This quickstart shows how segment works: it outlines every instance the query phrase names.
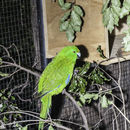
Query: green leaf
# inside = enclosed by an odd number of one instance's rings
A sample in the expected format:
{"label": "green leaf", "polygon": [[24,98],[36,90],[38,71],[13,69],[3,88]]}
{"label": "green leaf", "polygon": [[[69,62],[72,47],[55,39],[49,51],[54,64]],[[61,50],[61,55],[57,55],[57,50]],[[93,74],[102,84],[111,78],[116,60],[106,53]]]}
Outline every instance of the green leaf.
{"label": "green leaf", "polygon": [[77,5],[73,6],[74,11],[80,16],[83,17],[84,13],[81,7]]}
{"label": "green leaf", "polygon": [[114,5],[106,9],[103,13],[103,22],[104,26],[106,26],[110,33],[111,33],[114,28],[114,25],[118,25],[120,12],[120,10],[121,12],[120,7],[117,6],[117,7]]}
{"label": "green leaf", "polygon": [[5,77],[6,77],[10,74],[0,72],[0,76]]}
{"label": "green leaf", "polygon": [[90,94],[91,93],[86,93],[84,96],[85,99],[91,99],[96,95],[94,93]]}
{"label": "green leaf", "polygon": [[130,0],[125,0],[123,3],[123,7],[121,9],[120,18],[122,18],[130,13]]}
{"label": "green leaf", "polygon": [[7,123],[8,122],[8,118],[4,115],[3,119],[4,123]]}
{"label": "green leaf", "polygon": [[126,52],[130,51],[130,33],[128,32],[124,38],[123,39],[122,45],[123,44],[124,45],[124,49]]}
{"label": "green leaf", "polygon": [[72,3],[65,3],[62,7],[63,10],[67,10],[71,8],[72,7]]}
{"label": "green leaf", "polygon": [[100,55],[103,59],[106,58],[104,54],[102,48],[101,50],[101,46],[100,44],[97,48],[97,52],[98,51]]}
{"label": "green leaf", "polygon": [[49,130],[54,130],[54,129],[51,124],[48,129]]}
{"label": "green leaf", "polygon": [[26,126],[22,127],[21,130],[27,130],[28,128],[27,124]]}
{"label": "green leaf", "polygon": [[114,15],[117,15],[119,17],[121,12],[121,8],[117,6],[113,6],[111,7],[113,12],[114,12]]}
{"label": "green leaf", "polygon": [[0,97],[4,94],[0,93]]}
{"label": "green leaf", "polygon": [[119,19],[119,15],[117,14],[121,14],[115,9],[119,9],[115,7],[112,7],[111,10],[112,15],[113,13],[114,25],[118,26]]}
{"label": "green leaf", "polygon": [[108,104],[111,105],[113,104],[113,101],[109,100],[108,99]]}
{"label": "green leaf", "polygon": [[130,0],[125,0],[123,3],[123,7],[124,7],[128,10],[129,10],[130,13]]}
{"label": "green leaf", "polygon": [[0,110],[3,106],[3,104],[0,104]]}
{"label": "green leaf", "polygon": [[15,100],[15,97],[13,96],[11,96],[11,100]]}
{"label": "green leaf", "polygon": [[80,95],[80,101],[84,104],[86,103],[84,102],[91,103],[91,102],[94,97],[95,101],[97,97],[97,94],[93,93],[89,94],[91,93],[87,93],[84,95]]}
{"label": "green leaf", "polygon": [[78,25],[81,26],[82,22],[82,21],[79,15],[73,10],[72,9],[71,15],[71,19],[74,24],[74,25]]}
{"label": "green leaf", "polygon": [[97,100],[99,97],[98,93],[97,95],[96,93],[93,98],[93,100]]}
{"label": "green leaf", "polygon": [[64,6],[64,0],[58,0],[58,2],[61,8],[62,7]]}
{"label": "green leaf", "polygon": [[113,6],[120,7],[121,5],[121,4],[120,0],[112,0],[112,6],[115,5]]}
{"label": "green leaf", "polygon": [[61,17],[60,21],[63,22],[69,18],[67,17],[69,17],[71,12],[69,11],[65,13],[63,17]]}
{"label": "green leaf", "polygon": [[60,23],[60,31],[66,31],[69,25],[69,22],[68,21],[64,21],[66,22]]}
{"label": "green leaf", "polygon": [[114,23],[115,25],[114,18],[112,12],[110,12],[109,16],[109,20],[108,22],[107,29],[109,30],[110,34],[114,28]]}
{"label": "green leaf", "polygon": [[84,96],[82,95],[81,94],[80,98],[79,98],[82,104],[85,104],[86,100]]}
{"label": "green leaf", "polygon": [[78,82],[79,89],[80,93],[85,93],[86,88],[87,84],[87,81],[81,77],[79,77]]}
{"label": "green leaf", "polygon": [[90,78],[93,82],[94,83],[99,84],[103,84],[104,82],[104,80],[101,76],[98,71],[94,70],[91,74]]}
{"label": "green leaf", "polygon": [[106,81],[109,81],[112,80],[105,77],[103,72],[100,71],[100,69],[98,69],[98,75],[103,79]]}
{"label": "green leaf", "polygon": [[11,93],[10,91],[8,92],[7,93],[8,96],[12,94]]}
{"label": "green leaf", "polygon": [[83,106],[81,102],[79,101],[77,101],[77,103],[81,108]]}
{"label": "green leaf", "polygon": [[66,35],[69,42],[73,42],[74,38],[75,38],[74,33],[74,31],[71,25],[69,23],[68,28],[66,32]]}
{"label": "green leaf", "polygon": [[8,100],[8,98],[4,96],[3,97],[2,96],[3,100]]}
{"label": "green leaf", "polygon": [[74,38],[75,38],[74,33],[71,32],[73,31],[67,30],[66,33],[67,38],[69,42],[73,42]]}
{"label": "green leaf", "polygon": [[128,15],[127,18],[127,25],[130,26],[130,15]]}
{"label": "green leaf", "polygon": [[108,7],[108,5],[110,1],[111,0],[107,0],[103,5],[102,10],[102,12],[103,14]]}
{"label": "green leaf", "polygon": [[102,108],[107,108],[108,106],[108,101],[105,95],[104,94],[101,98],[101,104]]}
{"label": "green leaf", "polygon": [[120,18],[122,18],[127,15],[129,14],[129,10],[127,9],[123,6],[121,9],[120,16]]}
{"label": "green leaf", "polygon": [[7,105],[6,104],[2,104],[2,108],[0,110],[2,113],[7,107]]}
{"label": "green leaf", "polygon": [[91,103],[92,100],[90,99],[88,100],[87,101],[88,104]]}
{"label": "green leaf", "polygon": [[80,32],[81,28],[82,27],[78,25],[74,25],[76,26],[73,26],[74,31],[79,32]]}
{"label": "green leaf", "polygon": [[110,9],[111,8],[107,8],[103,14],[103,22],[104,26],[107,26],[109,21]]}
{"label": "green leaf", "polygon": [[81,76],[87,73],[90,68],[90,64],[91,63],[87,62],[81,67],[80,67],[79,71],[79,75],[81,75]]}

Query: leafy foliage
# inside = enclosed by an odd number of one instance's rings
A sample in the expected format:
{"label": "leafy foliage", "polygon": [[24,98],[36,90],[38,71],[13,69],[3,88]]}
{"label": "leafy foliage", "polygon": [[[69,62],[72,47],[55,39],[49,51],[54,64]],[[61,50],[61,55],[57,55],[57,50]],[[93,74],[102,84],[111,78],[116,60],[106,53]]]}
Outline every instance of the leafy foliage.
{"label": "leafy foliage", "polygon": [[114,28],[114,25],[118,26],[118,25],[120,14],[121,9],[120,6],[121,5],[120,0],[107,0],[103,6],[102,10],[103,18],[104,27],[105,25],[110,32],[111,33]]}
{"label": "leafy foliage", "polygon": [[90,64],[91,63],[87,62],[81,67],[77,67],[74,72],[74,74],[72,78],[71,85],[69,87],[69,92],[80,93],[85,93],[86,92],[86,88],[87,84],[86,75],[85,75],[88,71],[90,68]]}
{"label": "leafy foliage", "polygon": [[[91,64],[89,62],[85,62],[85,64],[83,66],[75,68],[74,74],[72,78],[71,83],[69,87],[69,92],[72,93],[72,94],[77,101],[80,106],[85,105],[87,103],[91,103],[93,101],[98,101],[96,100],[100,101],[101,106],[104,108],[105,108],[112,104],[112,101],[111,101],[107,98],[106,93],[102,92],[98,92],[101,90],[98,91],[93,93],[94,92],[87,92],[88,88],[90,87],[99,84],[97,85],[102,85],[106,82],[108,82],[111,80],[109,79],[108,79],[100,69],[101,68],[96,67],[92,69]],[[111,94],[112,92],[110,91],[108,92],[107,93],[107,94]]]}
{"label": "leafy foliage", "polygon": [[[15,97],[11,95],[10,91],[8,91],[4,89],[2,90],[0,90],[0,113],[12,111],[18,111],[19,109],[16,103],[15,102]],[[6,115],[2,115],[1,114],[0,119],[3,123],[7,123],[18,120],[18,119],[22,119],[22,118],[21,114],[16,114],[18,113],[14,114]],[[15,126],[17,125],[13,126],[13,127],[17,127]]]}
{"label": "leafy foliage", "polygon": [[69,42],[73,42],[76,37],[75,33],[78,32],[80,32],[82,27],[83,21],[82,16],[83,18],[84,13],[83,9],[78,5],[76,5],[73,3],[68,2],[68,3],[63,0],[58,0],[59,5],[61,8],[62,9],[66,11],[62,17],[61,16],[60,23],[60,30],[61,32],[65,31],[66,32],[66,36]]}
{"label": "leafy foliage", "polygon": [[[103,6],[102,10],[103,18],[103,22],[104,26],[108,29],[111,34],[112,30],[113,32],[114,26],[118,26],[119,20],[120,19],[121,19],[126,16],[127,16],[127,25],[130,27],[130,20],[129,16],[130,12],[130,0],[124,0],[122,5],[120,0],[106,0],[106,1]],[[125,30],[126,35],[123,39],[123,42],[122,42],[124,46],[125,51],[130,51],[130,28],[126,31]]]}
{"label": "leafy foliage", "polygon": [[104,54],[102,48],[101,50],[101,46],[100,44],[97,48],[97,52],[98,51],[100,55],[103,59],[106,58]]}
{"label": "leafy foliage", "polygon": [[126,36],[123,38],[123,42],[122,43],[124,46],[125,51],[128,51],[126,52],[130,51],[130,16],[129,14],[127,17],[127,24],[129,27],[129,29],[126,31],[125,32]]}

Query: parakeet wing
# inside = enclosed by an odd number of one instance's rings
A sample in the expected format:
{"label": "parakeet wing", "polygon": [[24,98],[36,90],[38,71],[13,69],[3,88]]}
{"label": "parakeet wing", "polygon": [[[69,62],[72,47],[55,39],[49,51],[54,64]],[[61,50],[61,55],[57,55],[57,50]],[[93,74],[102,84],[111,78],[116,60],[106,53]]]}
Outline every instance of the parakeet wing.
{"label": "parakeet wing", "polygon": [[[65,60],[64,60],[63,56],[60,60],[59,57],[57,62],[54,62],[57,60],[52,61],[47,67],[43,73],[41,77],[41,79],[39,83],[39,87],[40,85],[42,86],[40,87],[39,88],[39,92],[42,92],[42,95],[49,93],[52,93],[53,96],[53,90],[55,93],[56,94],[60,93],[69,82],[72,76],[74,64],[70,64],[70,62]],[[48,87],[45,87],[46,86]]]}

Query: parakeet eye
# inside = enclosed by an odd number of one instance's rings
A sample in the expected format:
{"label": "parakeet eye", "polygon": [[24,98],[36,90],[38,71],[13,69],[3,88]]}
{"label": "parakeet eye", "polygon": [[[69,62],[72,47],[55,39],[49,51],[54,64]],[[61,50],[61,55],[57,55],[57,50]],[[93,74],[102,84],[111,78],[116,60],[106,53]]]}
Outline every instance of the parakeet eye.
{"label": "parakeet eye", "polygon": [[76,53],[74,50],[73,53]]}

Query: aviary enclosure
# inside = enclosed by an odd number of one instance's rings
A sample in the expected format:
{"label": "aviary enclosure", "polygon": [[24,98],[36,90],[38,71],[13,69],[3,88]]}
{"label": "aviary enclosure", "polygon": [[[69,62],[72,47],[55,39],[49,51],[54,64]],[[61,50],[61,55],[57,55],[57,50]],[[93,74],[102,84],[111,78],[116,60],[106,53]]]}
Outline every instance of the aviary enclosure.
{"label": "aviary enclosure", "polygon": [[[40,99],[36,98],[35,92],[37,91],[38,82],[40,74],[45,68],[47,64],[52,59],[46,57],[45,33],[44,12],[43,0],[0,0],[0,77],[0,129],[19,130],[38,130],[38,124],[40,119],[39,115],[40,111]],[[122,62],[120,62],[120,58],[117,63],[111,64],[106,66],[97,64],[98,63],[92,63],[89,71],[84,73],[90,73],[95,67],[99,68],[102,73],[98,74],[100,78],[103,72],[103,75],[102,79],[111,79],[107,82],[104,82],[100,85],[95,83],[90,86],[87,86],[86,91],[90,93],[98,93],[97,99],[93,97],[84,99],[80,97],[80,103],[79,100],[79,96],[75,97],[71,90],[67,90],[66,94],[62,94],[53,97],[53,101],[49,116],[47,120],[45,121],[46,123],[45,129],[55,129],[59,130],[61,129],[74,130],[87,129],[85,126],[84,118],[86,118],[89,130],[129,130],[130,128],[130,62],[129,60]],[[78,59],[76,67],[81,67],[84,65],[84,61]],[[108,100],[104,100],[105,95],[109,98],[114,100],[114,103],[108,104]],[[108,106],[103,108],[102,108],[104,104]],[[87,100],[87,103],[84,103],[84,100]],[[54,46],[51,47],[49,44],[49,48],[53,48]],[[83,90],[79,90],[75,90],[78,92]],[[101,92],[104,95],[100,95]],[[54,4],[53,1],[49,0]],[[64,44],[60,46],[59,47],[63,46]]]}

